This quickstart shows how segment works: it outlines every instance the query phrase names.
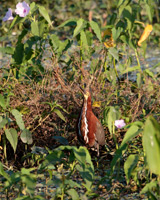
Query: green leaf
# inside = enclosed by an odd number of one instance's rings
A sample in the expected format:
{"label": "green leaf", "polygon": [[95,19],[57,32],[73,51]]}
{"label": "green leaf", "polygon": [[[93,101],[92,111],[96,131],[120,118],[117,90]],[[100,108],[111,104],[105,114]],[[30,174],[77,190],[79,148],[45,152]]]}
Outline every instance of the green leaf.
{"label": "green leaf", "polygon": [[14,53],[12,57],[16,63],[17,64],[21,64],[23,60],[24,52],[24,44],[20,43],[19,42],[16,46]]}
{"label": "green leaf", "polygon": [[9,129],[5,129],[6,138],[7,138],[11,145],[14,151],[15,154],[17,146],[18,140],[18,136],[17,131],[13,128]]}
{"label": "green leaf", "polygon": [[123,11],[129,3],[130,1],[131,0],[127,0],[123,1],[125,0],[121,0],[118,2],[119,12],[118,17],[119,19]]}
{"label": "green leaf", "polygon": [[141,88],[142,82],[142,77],[141,73],[137,73],[137,84],[138,88]]}
{"label": "green leaf", "polygon": [[49,24],[50,25],[52,25],[52,23],[48,14],[47,9],[46,11],[45,7],[41,6],[37,6],[39,7],[39,11],[40,13],[45,19]]}
{"label": "green leaf", "polygon": [[61,41],[60,41],[58,36],[54,34],[53,34],[51,35],[50,36],[50,44],[56,51],[58,49]]}
{"label": "green leaf", "polygon": [[119,58],[117,49],[113,47],[110,47],[112,48],[108,48],[110,49],[108,50],[111,55],[118,61],[119,61]]}
{"label": "green leaf", "polygon": [[89,49],[86,35],[84,31],[82,30],[80,33],[80,35],[82,43],[83,52],[85,53],[85,50],[89,51]]}
{"label": "green leaf", "polygon": [[139,157],[137,156],[139,155],[131,154],[127,159],[124,164],[124,169],[126,177],[127,183],[128,184],[132,173],[138,162]]}
{"label": "green leaf", "polygon": [[138,126],[133,124],[127,131],[120,146],[121,147],[135,137],[141,132],[141,129],[140,131]]}
{"label": "green leaf", "polygon": [[100,28],[99,27],[97,23],[93,21],[90,21],[90,25],[92,29],[96,35],[100,42],[102,41]]}
{"label": "green leaf", "polygon": [[25,129],[25,127],[22,117],[21,113],[16,109],[13,109],[11,112],[14,117],[15,117],[17,125],[18,125],[21,130]]}
{"label": "green leaf", "polygon": [[143,136],[143,147],[145,152],[148,165],[151,172],[157,174],[159,177],[160,175],[160,126],[156,120],[151,116],[149,116],[146,121],[145,124]]}
{"label": "green leaf", "polygon": [[63,115],[60,110],[56,109],[54,109],[53,112],[54,112],[64,121],[66,121],[65,117]]}
{"label": "green leaf", "polygon": [[76,190],[74,189],[70,189],[67,191],[68,195],[70,195],[73,200],[79,200],[79,196]]}
{"label": "green leaf", "polygon": [[77,36],[81,31],[82,30],[86,27],[86,25],[85,21],[81,18],[77,21],[77,25],[75,29],[74,30],[73,37]]}
{"label": "green leaf", "polygon": [[139,67],[141,66],[132,66],[134,67],[129,67],[121,74],[123,74],[134,71],[142,69]]}
{"label": "green leaf", "polygon": [[4,109],[6,109],[6,101],[2,94],[0,94],[0,106]]}
{"label": "green leaf", "polygon": [[79,184],[76,182],[70,179],[68,180],[69,179],[65,179],[65,184],[70,186],[71,188],[76,187],[81,188],[81,184]]}
{"label": "green leaf", "polygon": [[61,28],[65,26],[73,26],[77,24],[77,20],[74,19],[70,19],[64,22],[59,26],[57,27],[60,28]]}
{"label": "green leaf", "polygon": [[31,31],[34,36],[39,36],[39,30],[38,21],[33,21],[31,24]]}
{"label": "green leaf", "polygon": [[2,176],[9,181],[10,181],[10,176],[5,172],[3,168],[3,165],[0,161],[0,175]]}
{"label": "green leaf", "polygon": [[151,77],[156,81],[156,79],[154,73],[148,69],[145,69],[144,71],[147,75]]}
{"label": "green leaf", "polygon": [[70,41],[68,39],[63,42],[60,42],[59,47],[57,52],[60,54],[62,54],[62,52],[63,52],[69,47],[70,43]]}
{"label": "green leaf", "polygon": [[113,28],[112,29],[112,35],[115,42],[120,35],[123,30],[123,28],[119,27],[116,29],[115,27]]}
{"label": "green leaf", "polygon": [[153,187],[154,188],[156,189],[158,185],[158,181],[154,180],[153,180],[149,183],[147,183],[141,191],[140,194],[144,194],[150,191],[152,191]]}
{"label": "green leaf", "polygon": [[119,119],[120,115],[119,107],[115,107],[111,106],[109,110],[107,118],[108,120],[107,119],[108,125],[108,126],[110,134],[114,133],[113,132],[114,124],[115,120]]}
{"label": "green leaf", "polygon": [[5,54],[13,55],[14,53],[14,48],[12,47],[0,47],[0,52],[1,52]]}
{"label": "green leaf", "polygon": [[152,24],[152,7],[150,5],[146,4],[146,9],[147,15],[149,19],[149,20]]}
{"label": "green leaf", "polygon": [[4,128],[4,127],[8,122],[9,121],[5,118],[2,118],[0,115],[0,129],[3,128]]}
{"label": "green leaf", "polygon": [[28,129],[24,129],[21,134],[20,137],[23,143],[32,144],[33,143],[32,134]]}
{"label": "green leaf", "polygon": [[36,181],[36,175],[31,171],[35,170],[34,168],[30,168],[28,169],[22,168],[21,171],[21,175],[22,183],[25,184],[27,192],[31,195],[29,196],[33,196],[35,191],[36,183],[37,179]]}
{"label": "green leaf", "polygon": [[127,146],[129,145],[125,144],[122,146],[117,150],[116,151],[111,163],[112,174],[113,172],[117,162],[119,161],[122,156],[123,152],[125,152],[127,148]]}
{"label": "green leaf", "polygon": [[24,18],[23,18],[18,15],[16,15],[16,16],[13,20],[11,24],[9,29],[11,30],[15,25],[19,23],[24,21],[26,19]]}

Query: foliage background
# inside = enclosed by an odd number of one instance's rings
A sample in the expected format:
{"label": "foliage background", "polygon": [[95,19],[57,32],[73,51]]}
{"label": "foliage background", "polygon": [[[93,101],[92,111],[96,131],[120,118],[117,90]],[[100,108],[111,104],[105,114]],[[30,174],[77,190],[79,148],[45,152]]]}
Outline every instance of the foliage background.
{"label": "foliage background", "polygon": [[[160,86],[159,62],[148,67],[147,63],[148,49],[155,50],[155,46],[159,48],[159,1],[148,0],[130,1],[51,1],[30,1],[31,13],[25,18],[16,17],[14,22],[1,22],[0,37],[2,64],[0,71],[0,134],[0,155],[1,159],[0,172],[1,176],[0,194],[2,198],[31,199],[114,199],[121,199],[124,195],[128,198],[143,198],[158,199],[160,194],[159,186],[160,152],[160,130],[159,126],[160,114]],[[88,150],[84,147],[78,148],[79,144],[76,135],[76,123],[81,107],[83,97],[79,90],[79,86],[83,87],[92,76],[94,78],[91,87],[92,92],[93,110],[103,124],[106,134],[106,145],[99,158],[95,157],[96,153]],[[148,38],[138,47],[137,43],[143,31],[147,24],[152,24],[153,30]],[[9,6],[14,10],[18,1],[3,1],[0,7],[2,19]],[[124,129],[116,129],[113,122],[118,119],[124,119],[127,125]]]}

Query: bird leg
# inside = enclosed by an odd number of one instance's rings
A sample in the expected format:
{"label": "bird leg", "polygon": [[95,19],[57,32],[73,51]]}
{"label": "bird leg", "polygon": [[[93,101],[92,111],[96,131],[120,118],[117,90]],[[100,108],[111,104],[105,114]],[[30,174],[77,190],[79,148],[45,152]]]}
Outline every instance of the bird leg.
{"label": "bird leg", "polygon": [[97,157],[99,157],[99,146],[98,142],[96,146],[97,150]]}

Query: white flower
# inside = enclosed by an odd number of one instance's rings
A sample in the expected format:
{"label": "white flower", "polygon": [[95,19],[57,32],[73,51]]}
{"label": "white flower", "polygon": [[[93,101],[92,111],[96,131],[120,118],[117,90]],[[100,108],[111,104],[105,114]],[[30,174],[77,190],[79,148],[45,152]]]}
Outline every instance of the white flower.
{"label": "white flower", "polygon": [[126,125],[123,119],[119,120],[115,120],[115,126],[118,128],[122,128]]}
{"label": "white flower", "polygon": [[29,13],[30,9],[29,5],[24,1],[21,3],[20,1],[16,6],[16,11],[15,9],[16,15],[17,13],[20,17],[24,17]]}
{"label": "white flower", "polygon": [[3,17],[3,21],[12,20],[14,19],[12,15],[12,9],[10,8],[8,8],[8,12],[7,10],[5,17]]}

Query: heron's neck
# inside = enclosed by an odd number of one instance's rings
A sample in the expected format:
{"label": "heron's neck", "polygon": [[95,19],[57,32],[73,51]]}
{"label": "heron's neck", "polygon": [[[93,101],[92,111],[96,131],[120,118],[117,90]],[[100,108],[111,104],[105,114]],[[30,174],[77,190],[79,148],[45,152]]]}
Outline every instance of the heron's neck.
{"label": "heron's neck", "polygon": [[87,98],[89,99],[84,99],[84,107],[88,108],[87,109],[87,111],[92,111],[91,99],[91,95]]}

